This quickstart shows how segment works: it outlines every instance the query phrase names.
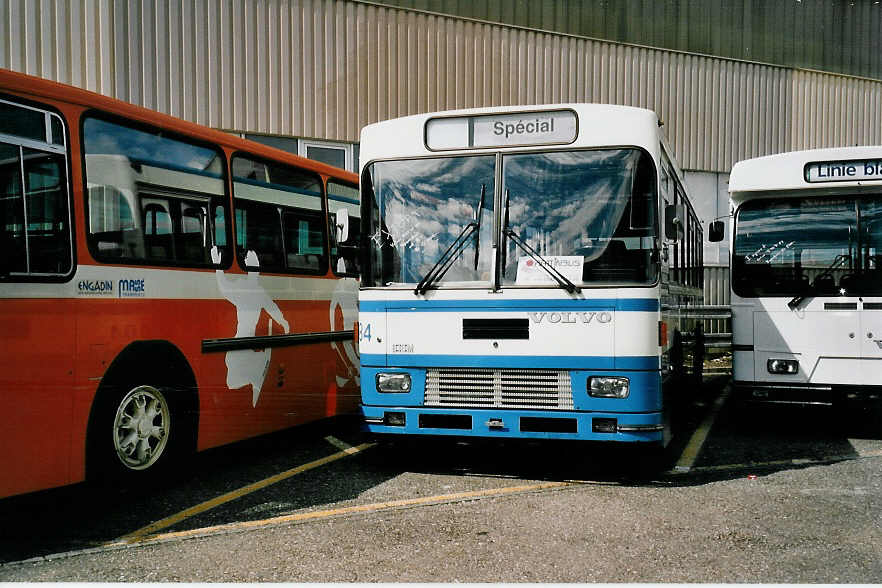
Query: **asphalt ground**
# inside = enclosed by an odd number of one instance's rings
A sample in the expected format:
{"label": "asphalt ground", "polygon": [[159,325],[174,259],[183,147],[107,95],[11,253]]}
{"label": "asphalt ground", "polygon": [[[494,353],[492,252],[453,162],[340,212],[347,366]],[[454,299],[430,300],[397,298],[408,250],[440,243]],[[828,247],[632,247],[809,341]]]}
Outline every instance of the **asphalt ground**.
{"label": "asphalt ground", "polygon": [[376,445],[362,434],[355,419],[334,419],[202,453],[164,480],[129,489],[83,484],[0,501],[0,517],[6,530],[0,540],[0,581],[221,581],[728,582],[882,582],[882,441],[867,435],[855,436],[851,421],[822,410],[763,410],[744,415],[732,410],[725,377],[713,377],[689,393],[674,441],[661,456],[603,444],[431,441]]}

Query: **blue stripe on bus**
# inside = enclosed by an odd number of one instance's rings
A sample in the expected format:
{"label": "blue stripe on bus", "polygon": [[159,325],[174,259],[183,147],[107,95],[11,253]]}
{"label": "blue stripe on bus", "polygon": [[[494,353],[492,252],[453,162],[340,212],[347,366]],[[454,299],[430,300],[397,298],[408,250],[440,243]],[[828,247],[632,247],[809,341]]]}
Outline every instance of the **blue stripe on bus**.
{"label": "blue stripe on bus", "polygon": [[421,300],[405,301],[401,300],[379,301],[371,301],[361,300],[359,304],[361,312],[459,312],[468,311],[501,312],[517,310],[536,310],[545,309],[578,311],[603,310],[628,311],[645,311],[654,312],[659,310],[659,300],[651,298],[626,298],[624,299],[601,299],[559,300],[540,299],[520,300]]}
{"label": "blue stripe on bus", "polygon": [[659,356],[500,356],[466,355],[366,354],[362,353],[361,358],[361,365],[379,367],[387,366],[404,367],[485,367],[512,368],[533,368],[583,370],[593,369],[598,370],[658,370],[660,365]]}

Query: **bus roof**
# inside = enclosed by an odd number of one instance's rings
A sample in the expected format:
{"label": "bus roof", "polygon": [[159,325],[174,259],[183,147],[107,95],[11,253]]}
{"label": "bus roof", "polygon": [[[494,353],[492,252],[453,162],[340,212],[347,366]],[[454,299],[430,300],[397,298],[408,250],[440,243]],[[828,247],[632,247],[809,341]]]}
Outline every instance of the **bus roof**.
{"label": "bus roof", "polygon": [[[362,129],[360,158],[362,167],[371,160],[451,154],[460,154],[530,148],[555,147],[577,147],[635,146],[644,148],[657,158],[661,138],[659,119],[654,111],[635,107],[605,104],[548,104],[464,109],[414,115],[371,124]],[[492,115],[498,115],[509,124],[521,121],[525,124],[538,122],[537,114],[566,111],[575,113],[575,135],[560,137],[560,141],[544,142],[537,141],[518,145],[510,144],[490,144],[474,147],[446,148],[429,148],[426,123],[434,119],[450,119]]]}
{"label": "bus roof", "polygon": [[357,177],[354,173],[255,142],[240,138],[232,134],[194,123],[100,94],[72,86],[0,68],[0,92],[7,91],[13,92],[20,96],[43,102],[47,99],[88,108],[98,109],[130,119],[157,126],[183,134],[197,137],[229,148],[246,150],[255,155],[285,160],[292,164],[326,175],[357,183]]}
{"label": "bus roof", "polygon": [[816,190],[820,193],[832,189],[840,191],[844,188],[861,188],[867,186],[882,186],[882,146],[853,146],[788,152],[740,161],[733,166],[729,180],[729,191],[733,200],[745,199],[752,193]]}

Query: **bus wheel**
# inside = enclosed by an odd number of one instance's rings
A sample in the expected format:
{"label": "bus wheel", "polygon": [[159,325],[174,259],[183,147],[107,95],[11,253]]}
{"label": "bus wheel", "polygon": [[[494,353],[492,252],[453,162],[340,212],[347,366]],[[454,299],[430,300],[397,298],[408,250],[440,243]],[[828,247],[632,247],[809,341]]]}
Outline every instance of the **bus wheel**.
{"label": "bus wheel", "polygon": [[180,449],[185,447],[186,425],[174,397],[170,395],[168,388],[130,380],[130,384],[106,386],[94,408],[89,428],[86,473],[88,478],[101,486],[109,483],[112,487],[165,481]]}
{"label": "bus wheel", "polygon": [[172,413],[166,398],[159,389],[148,385],[140,385],[128,391],[117,405],[112,425],[113,435],[113,446],[116,456],[124,469],[135,471],[147,470],[159,462],[167,451],[172,422]]}

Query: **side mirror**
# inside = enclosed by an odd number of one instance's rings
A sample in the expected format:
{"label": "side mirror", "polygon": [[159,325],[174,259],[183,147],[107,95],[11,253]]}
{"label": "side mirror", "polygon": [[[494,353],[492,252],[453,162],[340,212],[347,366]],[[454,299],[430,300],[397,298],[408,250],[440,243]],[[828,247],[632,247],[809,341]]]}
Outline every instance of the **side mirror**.
{"label": "side mirror", "polygon": [[342,243],[348,240],[349,236],[349,216],[348,209],[344,208],[339,208],[336,213],[336,231],[337,243]]}
{"label": "side mirror", "polygon": [[685,208],[682,204],[674,205],[665,205],[665,235],[667,239],[677,241],[682,240],[684,236],[684,225],[683,220],[685,212]]}
{"label": "side mirror", "polygon": [[710,223],[708,229],[708,238],[709,242],[721,242],[724,238],[724,223],[718,220]]}

